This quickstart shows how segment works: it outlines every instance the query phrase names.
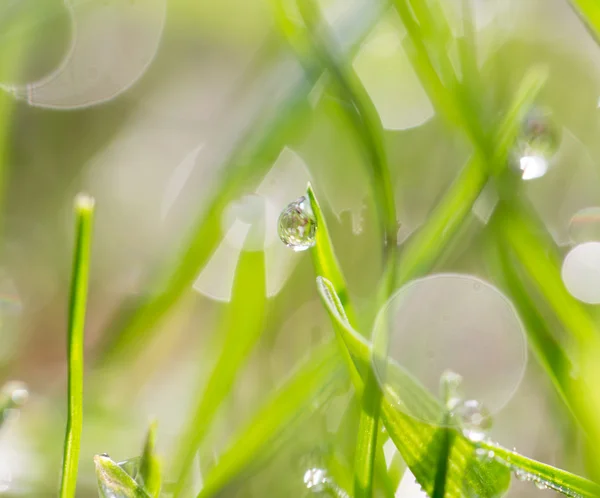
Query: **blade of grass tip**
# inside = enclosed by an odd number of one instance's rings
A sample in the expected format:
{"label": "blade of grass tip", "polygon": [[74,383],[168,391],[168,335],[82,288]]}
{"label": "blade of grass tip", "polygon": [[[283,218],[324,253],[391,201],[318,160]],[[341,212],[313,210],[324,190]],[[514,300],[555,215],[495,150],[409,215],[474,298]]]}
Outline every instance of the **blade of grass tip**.
{"label": "blade of grass tip", "polygon": [[94,460],[98,484],[100,498],[151,498],[137,482],[130,476],[116,463],[107,456],[103,455],[95,455]]}
{"label": "blade of grass tip", "polygon": [[[482,164],[482,159],[476,154],[462,170],[442,199],[429,215],[425,224],[407,243],[401,255],[398,267],[397,286],[427,272],[458,231],[487,182],[486,165]],[[499,126],[495,135],[496,146],[491,166],[493,172],[504,166],[508,154],[520,129],[522,116],[532,106],[546,79],[546,72],[534,67],[524,77],[511,105]]]}
{"label": "blade of grass tip", "polygon": [[207,384],[200,387],[195,408],[192,415],[181,434],[174,455],[174,472],[176,483],[172,494],[176,498],[183,492],[189,471],[193,463],[195,456],[211,426],[220,406],[230,393],[240,370],[262,334],[266,310],[265,258],[263,251],[242,251],[237,265],[232,292],[232,300],[224,311],[217,333],[224,338],[222,351],[209,377]]}
{"label": "blade of grass tip", "polygon": [[[384,396],[382,402],[381,418],[392,440],[400,452],[411,471],[424,490],[431,496],[436,478],[440,455],[443,451],[443,435],[438,428],[403,413]],[[460,497],[465,484],[465,469],[473,467],[479,470],[479,480],[475,482],[472,476],[467,481],[472,490],[476,490],[479,496],[496,496],[502,494],[510,483],[510,473],[508,469],[495,462],[490,463],[480,462],[476,459],[473,444],[461,436],[457,435],[451,447],[450,465],[448,466],[445,493],[447,497]],[[371,344],[356,332],[348,323],[332,285],[325,278],[318,278],[317,284],[320,295],[331,318],[336,332],[345,343],[361,378],[356,388],[359,393],[371,366]],[[437,417],[442,410],[428,392],[398,366],[390,363],[387,368],[394,371],[394,375],[402,381],[402,390],[403,398],[419,401],[421,413],[430,417]]]}
{"label": "blade of grass tip", "polygon": [[[255,118],[252,125],[236,144],[232,152],[224,162],[222,169],[221,184],[215,188],[215,195],[204,214],[200,217],[174,261],[161,270],[159,282],[161,291],[147,301],[141,303],[140,307],[124,324],[120,333],[102,352],[100,363],[104,365],[113,364],[126,357],[129,351],[149,341],[158,324],[191,285],[214,251],[221,237],[221,220],[224,210],[240,191],[240,187],[251,178],[256,178],[266,172],[290,137],[308,122],[309,112],[308,97],[313,87],[302,78],[293,86],[276,108],[276,115],[266,119]],[[378,2],[367,12],[360,12],[341,27],[344,49],[351,55],[357,51],[383,11],[385,2]],[[255,158],[262,158],[257,163]]]}
{"label": "blade of grass tip", "polygon": [[[372,177],[372,184],[384,237],[384,280],[382,288],[382,302],[386,301],[394,288],[397,240],[397,220],[395,202],[383,136],[383,127],[375,106],[351,66],[342,62],[338,55],[340,51],[329,32],[318,8],[313,1],[301,2],[301,12],[310,35],[312,48],[316,56],[321,58],[339,89],[340,94],[348,99],[352,104],[347,113],[359,139],[363,145],[371,166],[369,170]],[[361,402],[362,411],[359,423],[355,465],[355,483],[354,490],[355,498],[370,498],[373,493],[373,484],[380,404],[380,391],[375,377],[369,373]]]}
{"label": "blade of grass tip", "polygon": [[313,352],[311,356],[270,398],[254,415],[248,423],[232,440],[232,444],[220,455],[217,463],[205,477],[203,487],[197,498],[207,498],[216,496],[242,474],[257,466],[274,455],[289,438],[297,437],[296,429],[321,407],[324,401],[328,399],[348,381],[335,343],[327,343]]}
{"label": "blade of grass tip", "polygon": [[573,498],[595,498],[600,496],[600,486],[589,480],[571,473],[534,460],[507,449],[497,444],[487,441],[480,443],[481,448],[493,452],[498,460],[512,469],[518,477]]}
{"label": "blade of grass tip", "polygon": [[161,487],[161,467],[160,462],[155,453],[157,427],[157,423],[153,421],[150,425],[146,438],[140,462],[138,475],[136,480],[152,498],[159,498]]}
{"label": "blade of grass tip", "polygon": [[60,493],[60,498],[74,498],[77,478],[83,415],[82,411],[84,362],[83,353],[85,321],[90,261],[94,207],[94,199],[85,194],[79,194],[75,201],[75,239],[68,319],[68,331],[67,335],[68,353],[68,409]]}

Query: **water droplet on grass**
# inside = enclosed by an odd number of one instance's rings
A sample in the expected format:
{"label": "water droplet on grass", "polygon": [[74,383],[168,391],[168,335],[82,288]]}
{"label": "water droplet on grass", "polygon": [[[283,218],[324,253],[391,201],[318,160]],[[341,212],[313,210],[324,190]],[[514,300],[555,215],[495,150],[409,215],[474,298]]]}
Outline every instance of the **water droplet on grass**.
{"label": "water droplet on grass", "polygon": [[139,470],[141,459],[141,457],[137,456],[139,457],[134,457],[123,461],[116,464],[123,469],[127,474],[135,480],[137,477]]}
{"label": "water droplet on grass", "polygon": [[303,196],[288,205],[282,212],[279,217],[278,224],[278,230],[279,236],[283,243],[295,251],[303,251],[315,245],[315,237],[317,228],[316,221],[308,200]]}
{"label": "water droplet on grass", "polygon": [[303,479],[305,485],[307,489],[314,493],[320,493],[326,490],[330,483],[330,479],[326,470],[319,468],[309,468],[305,473]]}
{"label": "water droplet on grass", "polygon": [[519,135],[513,153],[512,165],[514,169],[520,172],[523,180],[530,180],[544,176],[548,170],[550,161],[557,151],[560,143],[560,132],[553,120],[549,111],[542,108],[534,108],[524,117]]}
{"label": "water droplet on grass", "polygon": [[441,387],[441,397],[447,410],[451,411],[458,406],[462,398],[461,390],[462,378],[459,374],[450,370],[446,370],[442,375],[440,383]]}
{"label": "water droplet on grass", "polygon": [[457,417],[465,437],[474,442],[480,442],[484,440],[492,426],[492,418],[488,410],[481,403],[476,400],[467,400],[455,406],[457,407],[453,410],[453,415]]}

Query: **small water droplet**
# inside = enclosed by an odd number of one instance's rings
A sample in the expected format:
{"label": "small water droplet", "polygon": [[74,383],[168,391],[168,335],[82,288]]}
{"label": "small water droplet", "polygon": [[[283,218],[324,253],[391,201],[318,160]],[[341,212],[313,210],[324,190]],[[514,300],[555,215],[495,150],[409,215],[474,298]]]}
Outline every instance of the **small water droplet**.
{"label": "small water droplet", "polygon": [[529,474],[526,472],[520,469],[516,469],[514,472],[516,479],[522,482],[529,480]]}
{"label": "small water droplet", "polygon": [[524,117],[511,162],[514,169],[520,172],[523,180],[530,180],[544,176],[548,169],[550,160],[557,152],[560,142],[560,132],[553,120],[549,111],[542,108],[534,108]]}
{"label": "small water droplet", "polygon": [[278,224],[278,230],[279,236],[283,243],[290,247],[295,251],[303,251],[314,246],[317,227],[316,220],[312,211],[308,200],[303,196],[288,205],[282,212],[279,217]]}
{"label": "small water droplet", "polygon": [[99,456],[106,458],[110,458],[109,454],[107,453],[101,453]]}
{"label": "small water droplet", "polygon": [[473,442],[480,442],[485,439],[492,425],[492,418],[485,406],[476,400],[466,400],[455,407],[453,413],[459,420],[464,436]]}
{"label": "small water droplet", "polygon": [[462,397],[462,393],[461,388],[463,379],[459,374],[451,370],[447,370],[441,375],[440,384],[441,397],[447,411],[451,412],[461,403]]}
{"label": "small water droplet", "polygon": [[542,481],[540,480],[536,480],[535,483],[535,485],[538,489],[543,490],[547,489],[547,488],[546,484]]}
{"label": "small water droplet", "polygon": [[328,487],[329,481],[329,477],[327,471],[323,469],[319,468],[309,468],[305,473],[303,479],[305,485],[307,489],[314,493],[320,493],[324,491]]}

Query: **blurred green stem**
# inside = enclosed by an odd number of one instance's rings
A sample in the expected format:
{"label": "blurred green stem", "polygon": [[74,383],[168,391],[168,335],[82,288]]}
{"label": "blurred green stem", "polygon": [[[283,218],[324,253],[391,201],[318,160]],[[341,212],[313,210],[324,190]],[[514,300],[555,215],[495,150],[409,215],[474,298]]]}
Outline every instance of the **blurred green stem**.
{"label": "blurred green stem", "polygon": [[68,320],[68,332],[67,336],[68,350],[68,405],[67,424],[65,437],[62,476],[60,490],[60,498],[74,498],[77,478],[83,415],[82,406],[83,400],[84,350],[84,335],[90,261],[94,204],[94,200],[86,194],[78,194],[75,203],[75,225],[76,229]]}

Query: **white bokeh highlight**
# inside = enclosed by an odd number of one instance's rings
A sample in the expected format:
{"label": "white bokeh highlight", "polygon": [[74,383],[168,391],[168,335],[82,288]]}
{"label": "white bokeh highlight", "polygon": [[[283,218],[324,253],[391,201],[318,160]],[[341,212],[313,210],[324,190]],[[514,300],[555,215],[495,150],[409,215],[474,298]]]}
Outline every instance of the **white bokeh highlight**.
{"label": "white bokeh highlight", "polygon": [[576,246],[568,253],[563,262],[561,273],[564,284],[571,295],[582,302],[590,304],[600,304],[600,242],[588,242]]}
{"label": "white bokeh highlight", "polygon": [[166,16],[166,0],[65,0],[65,7],[71,20],[71,44],[59,66],[47,76],[39,80],[22,85],[2,84],[3,89],[34,106],[61,109],[71,109],[91,106],[111,100],[128,89],[144,74],[156,55],[162,35]]}

